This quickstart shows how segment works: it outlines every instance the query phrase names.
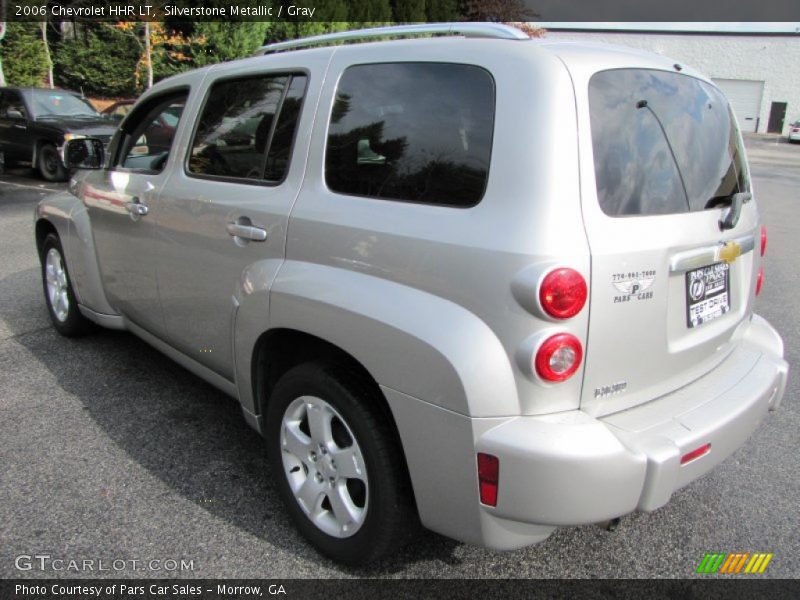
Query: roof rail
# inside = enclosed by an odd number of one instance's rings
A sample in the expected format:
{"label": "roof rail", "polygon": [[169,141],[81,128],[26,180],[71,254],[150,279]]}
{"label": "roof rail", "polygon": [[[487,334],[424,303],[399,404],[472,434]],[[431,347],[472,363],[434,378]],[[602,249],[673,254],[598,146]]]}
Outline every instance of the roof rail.
{"label": "roof rail", "polygon": [[319,45],[325,45],[350,41],[368,41],[391,37],[409,37],[439,35],[449,35],[476,38],[493,38],[498,39],[521,40],[529,39],[528,35],[516,28],[498,23],[480,22],[454,22],[380,27],[325,34],[270,44],[261,47],[253,54],[261,55]]}

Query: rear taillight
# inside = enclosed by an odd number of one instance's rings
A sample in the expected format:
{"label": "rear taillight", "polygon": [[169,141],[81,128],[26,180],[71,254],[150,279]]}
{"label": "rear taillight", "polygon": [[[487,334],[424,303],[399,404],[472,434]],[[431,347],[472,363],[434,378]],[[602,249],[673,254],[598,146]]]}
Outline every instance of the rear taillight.
{"label": "rear taillight", "polygon": [[[766,227],[762,225],[760,233],[760,255],[764,257],[767,247],[768,242],[767,229]],[[760,294],[763,286],[764,278],[764,269],[762,264],[759,268],[757,275],[755,293],[757,297]]]}
{"label": "rear taillight", "polygon": [[499,459],[495,456],[484,453],[478,453],[477,458],[480,499],[481,504],[495,507],[497,504],[499,473]]}
{"label": "rear taillight", "polygon": [[550,316],[559,319],[565,319],[573,317],[579,313],[585,305],[588,293],[586,282],[582,275],[573,269],[567,268],[558,268],[547,274],[542,281],[539,292],[539,297],[542,308]]}
{"label": "rear taillight", "polygon": [[534,364],[537,374],[546,381],[557,382],[564,381],[573,375],[579,367],[582,359],[582,347],[580,341],[573,334],[561,333],[550,337],[543,342],[535,355]]}

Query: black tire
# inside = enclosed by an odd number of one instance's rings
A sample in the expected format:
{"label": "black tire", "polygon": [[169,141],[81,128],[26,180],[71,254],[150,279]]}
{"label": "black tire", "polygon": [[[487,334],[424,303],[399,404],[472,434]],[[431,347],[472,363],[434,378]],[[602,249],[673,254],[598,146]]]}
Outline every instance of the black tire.
{"label": "black tire", "polygon": [[[77,300],[71,282],[59,237],[54,233],[49,233],[44,239],[41,252],[41,264],[43,289],[49,316],[56,330],[62,335],[69,337],[76,337],[84,335],[95,329],[94,324],[83,316],[79,310]],[[66,308],[57,301],[58,309],[54,308],[53,302],[48,284],[48,276],[53,277],[55,273],[48,274],[48,257],[52,257],[52,262],[59,262],[64,275],[58,288],[66,294]]]}
{"label": "black tire", "polygon": [[65,181],[68,177],[68,172],[61,161],[59,154],[55,146],[51,144],[42,145],[37,154],[37,170],[44,179],[48,181]]}
{"label": "black tire", "polygon": [[[330,362],[314,362],[300,365],[287,372],[277,383],[270,398],[266,413],[266,436],[269,460],[280,495],[294,524],[318,551],[336,561],[354,566],[362,566],[386,557],[397,551],[417,530],[419,523],[403,454],[393,429],[379,405],[378,391],[357,373],[345,366]],[[321,399],[338,412],[361,451],[367,482],[363,522],[350,537],[334,537],[319,527],[307,516],[291,488],[288,471],[284,468],[282,444],[283,418],[289,408],[296,405],[296,400],[305,395]],[[329,519],[336,516],[329,499],[323,492],[321,506],[328,502]],[[312,475],[304,466],[305,476],[310,479]]]}

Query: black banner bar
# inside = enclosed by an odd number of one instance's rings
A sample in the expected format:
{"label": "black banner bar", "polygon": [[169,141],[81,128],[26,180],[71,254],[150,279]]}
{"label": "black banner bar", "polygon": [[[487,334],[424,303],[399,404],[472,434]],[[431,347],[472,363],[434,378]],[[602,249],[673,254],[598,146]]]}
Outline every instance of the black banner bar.
{"label": "black banner bar", "polygon": [[694,580],[427,580],[372,579],[200,580],[120,580],[88,579],[53,580],[0,580],[0,598],[19,600],[43,599],[82,600],[93,598],[129,600],[173,600],[191,598],[201,600],[217,600],[265,598],[345,600],[380,599],[404,600],[464,598],[513,600],[518,598],[530,600],[550,598],[635,599],[660,599],[703,600],[753,598],[797,598],[800,588],[798,580],[749,579],[713,577]]}
{"label": "black banner bar", "polygon": [[[381,23],[400,15],[415,22],[427,22],[430,16],[437,13],[421,9],[411,12],[394,10],[403,0],[390,1],[371,12],[358,0],[329,4],[324,0],[1,0],[0,5],[5,7],[5,16],[0,21],[18,22],[27,21],[161,21],[168,19],[187,21],[262,21],[310,23],[341,21]],[[488,2],[450,3],[446,11],[449,20],[556,22],[800,22],[800,3],[796,0],[715,0],[711,3],[694,0],[648,1],[614,0],[493,0]]]}

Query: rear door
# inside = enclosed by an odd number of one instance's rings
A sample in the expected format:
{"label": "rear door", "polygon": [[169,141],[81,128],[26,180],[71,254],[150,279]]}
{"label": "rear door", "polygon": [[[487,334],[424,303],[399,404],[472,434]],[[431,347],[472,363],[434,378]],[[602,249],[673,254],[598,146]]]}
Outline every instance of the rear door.
{"label": "rear door", "polygon": [[277,65],[281,61],[288,64],[292,57],[269,61],[275,68],[254,73],[252,63],[210,76],[183,165],[175,169],[163,192],[157,222],[156,240],[159,250],[158,275],[159,292],[166,322],[168,341],[178,349],[228,380],[234,380],[233,330],[240,299],[251,294],[269,295],[255,281],[271,282],[284,257],[288,216],[303,179],[312,111],[302,111],[309,90],[320,83],[324,62],[314,62],[311,71]]}
{"label": "rear door", "polygon": [[600,71],[586,80],[587,118],[592,135],[582,138],[582,180],[584,221],[592,253],[591,309],[582,400],[583,409],[600,416],[659,397],[694,380],[717,366],[732,350],[737,327],[750,315],[757,261],[753,250],[758,218],[753,201],[744,202],[736,227],[722,228],[719,221],[729,209],[734,195],[751,189],[738,126],[726,98],[713,84],[676,72],[641,68]]}

